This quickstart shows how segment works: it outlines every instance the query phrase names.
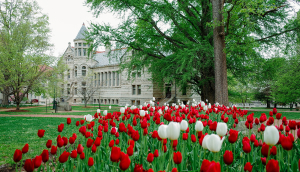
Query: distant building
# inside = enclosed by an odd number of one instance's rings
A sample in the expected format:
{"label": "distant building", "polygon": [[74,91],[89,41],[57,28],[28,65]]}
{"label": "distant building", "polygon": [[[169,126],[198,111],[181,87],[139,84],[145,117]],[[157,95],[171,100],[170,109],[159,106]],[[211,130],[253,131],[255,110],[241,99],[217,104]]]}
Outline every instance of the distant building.
{"label": "distant building", "polygon": [[[84,24],[83,24],[76,37],[74,40],[74,48],[70,42],[63,55],[64,61],[68,67],[63,76],[64,84],[61,84],[61,90],[62,96],[61,100],[67,101],[72,104],[77,103],[83,103],[83,97],[81,93],[83,91],[87,92],[90,90],[94,89],[95,91],[88,103],[99,103],[104,104],[127,105],[139,105],[150,101],[154,96],[159,103],[170,103],[174,101],[175,93],[175,86],[170,84],[165,84],[164,88],[160,88],[150,80],[151,74],[146,71],[137,71],[130,74],[135,79],[127,80],[128,73],[125,71],[119,72],[120,57],[125,58],[131,56],[131,52],[125,48],[111,51],[114,57],[117,57],[110,60],[107,55],[109,50],[98,52],[97,51],[93,58],[88,58],[88,49],[90,45],[86,43],[84,34],[87,30]],[[198,101],[200,100],[200,96],[190,91],[192,90],[186,90],[180,91],[180,88],[176,87],[176,98],[184,102],[194,99]]]}

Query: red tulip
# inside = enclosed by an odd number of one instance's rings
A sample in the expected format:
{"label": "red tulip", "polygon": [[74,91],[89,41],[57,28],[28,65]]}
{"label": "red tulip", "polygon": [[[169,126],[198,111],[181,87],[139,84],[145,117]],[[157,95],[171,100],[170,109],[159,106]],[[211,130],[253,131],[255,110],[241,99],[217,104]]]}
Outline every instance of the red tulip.
{"label": "red tulip", "polygon": [[82,160],[85,159],[85,155],[83,151],[80,155],[80,159]]}
{"label": "red tulip", "polygon": [[150,163],[152,163],[154,159],[154,155],[151,153],[149,153],[147,157],[147,161]]}
{"label": "red tulip", "polygon": [[155,149],[154,153],[154,157],[158,157],[159,155],[159,153],[157,149]]}
{"label": "red tulip", "polygon": [[269,145],[268,145],[265,143],[264,142],[261,149],[261,153],[264,157],[268,157],[269,151]]}
{"label": "red tulip", "polygon": [[288,151],[292,149],[293,147],[293,142],[289,136],[287,136],[281,135],[281,139],[280,139],[282,147],[284,148],[282,149],[288,150]]}
{"label": "red tulip", "polygon": [[266,157],[263,158],[261,157],[262,164],[266,165]]}
{"label": "red tulip", "polygon": [[67,118],[67,123],[68,125],[71,124],[71,118]]}
{"label": "red tulip", "polygon": [[279,119],[277,120],[281,119],[281,115],[283,115],[281,113],[277,113],[276,115],[276,119]]}
{"label": "red tulip", "polygon": [[138,141],[140,136],[138,131],[133,131],[132,135],[131,136],[134,141]]}
{"label": "red tulip", "polygon": [[210,130],[212,131],[216,131],[217,125],[217,121],[215,121],[211,123],[209,127]]}
{"label": "red tulip", "polygon": [[52,140],[48,140],[46,144],[46,146],[47,148],[51,148],[52,142]]}
{"label": "red tulip", "polygon": [[62,137],[62,138],[64,142],[64,146],[66,146],[68,143],[68,138],[66,137]]}
{"label": "red tulip", "polygon": [[114,162],[118,162],[121,156],[121,151],[119,147],[112,147],[110,158],[111,161]]}
{"label": "red tulip", "polygon": [[204,159],[202,162],[200,170],[200,172],[207,172],[208,169],[211,163],[209,160]]}
{"label": "red tulip", "polygon": [[95,144],[93,144],[92,149],[91,149],[94,154],[97,150],[97,148]]}
{"label": "red tulip", "polygon": [[57,146],[54,146],[54,144],[51,148],[51,154],[54,155],[56,154],[57,150]]}
{"label": "red tulip", "polygon": [[114,140],[111,140],[109,143],[109,147],[113,147],[114,145]]}
{"label": "red tulip", "polygon": [[250,171],[252,171],[252,166],[250,162],[247,162],[244,167],[244,171],[252,172]]}
{"label": "red tulip", "polygon": [[223,156],[224,163],[228,165],[232,164],[233,160],[233,155],[232,151],[226,150]]}
{"label": "red tulip", "polygon": [[89,138],[87,141],[86,145],[89,149],[93,144],[93,139]]}
{"label": "red tulip", "polygon": [[279,172],[280,171],[279,164],[277,160],[272,159],[270,160],[269,160],[266,166],[266,171],[269,172]]}
{"label": "red tulip", "polygon": [[78,144],[77,148],[77,152],[78,154],[82,154],[83,152],[84,147],[80,144]]}
{"label": "red tulip", "polygon": [[134,155],[133,154],[133,146],[129,146],[127,149],[127,154],[130,156]]}
{"label": "red tulip", "polygon": [[294,120],[289,120],[289,124],[288,125],[291,130],[295,130],[297,125],[296,121]]}
{"label": "red tulip", "polygon": [[276,146],[273,146],[270,151],[270,154],[275,155],[277,154],[277,150]]}
{"label": "red tulip", "polygon": [[24,169],[28,172],[33,172],[34,170],[34,161],[30,159],[26,159],[24,166]]}
{"label": "red tulip", "polygon": [[42,129],[37,131],[39,132],[37,133],[38,135],[38,137],[42,138],[44,136],[45,130]]}
{"label": "red tulip", "polygon": [[76,121],[76,126],[79,126],[79,121]]}
{"label": "red tulip", "polygon": [[207,172],[221,172],[221,170],[220,163],[218,162],[211,161],[211,162],[207,170]]}
{"label": "red tulip", "polygon": [[121,153],[121,160],[119,165],[120,169],[124,171],[128,169],[130,165],[130,161],[131,163],[129,156],[128,155],[123,153],[122,155]]}
{"label": "red tulip", "polygon": [[187,140],[188,138],[188,133],[183,133],[182,136],[183,140]]}
{"label": "red tulip", "polygon": [[256,137],[253,133],[250,137],[250,141],[253,142],[255,142],[256,138],[254,137]]}
{"label": "red tulip", "polygon": [[28,152],[29,148],[29,146],[27,142],[22,149],[22,152],[23,154]]}
{"label": "red tulip", "polygon": [[180,164],[182,160],[182,156],[181,152],[174,152],[173,155],[173,159],[175,164]]}
{"label": "red tulip", "polygon": [[77,150],[76,149],[72,151],[71,154],[71,158],[75,159],[76,157],[77,159]]}
{"label": "red tulip", "polygon": [[194,134],[191,135],[191,140],[192,142],[196,142],[196,138]]}
{"label": "red tulip", "polygon": [[62,132],[64,128],[64,124],[62,122],[59,126],[58,124],[58,132]]}
{"label": "red tulip", "polygon": [[22,151],[20,149],[16,149],[14,154],[13,159],[15,162],[19,162],[22,158]]}
{"label": "red tulip", "polygon": [[34,165],[35,168],[41,167],[40,166],[42,162],[42,156],[37,156],[33,159]]}
{"label": "red tulip", "polygon": [[251,149],[250,142],[244,141],[242,142],[243,146],[243,151],[246,153],[250,153],[251,151]]}
{"label": "red tulip", "polygon": [[174,168],[170,171],[173,172],[178,172],[177,168]]}
{"label": "red tulip", "polygon": [[41,155],[42,159],[42,160],[44,163],[48,161],[49,159],[49,154],[48,150],[44,149]]}
{"label": "red tulip", "polygon": [[94,161],[92,157],[89,157],[88,162],[88,166],[91,166],[89,167],[93,166],[94,162]]}
{"label": "red tulip", "polygon": [[70,153],[65,151],[59,156],[59,162],[62,163],[66,162],[68,160]]}
{"label": "red tulip", "polygon": [[59,137],[57,140],[57,145],[59,148],[63,146],[64,144],[64,140],[63,139]]}
{"label": "red tulip", "polygon": [[228,139],[230,143],[235,143],[237,141],[238,137],[238,131],[230,129],[229,134],[229,135]]}
{"label": "red tulip", "polygon": [[273,108],[273,114],[276,114],[277,113],[277,109],[275,108]]}
{"label": "red tulip", "polygon": [[254,142],[254,146],[257,147],[259,146],[259,144],[258,140],[255,140]]}

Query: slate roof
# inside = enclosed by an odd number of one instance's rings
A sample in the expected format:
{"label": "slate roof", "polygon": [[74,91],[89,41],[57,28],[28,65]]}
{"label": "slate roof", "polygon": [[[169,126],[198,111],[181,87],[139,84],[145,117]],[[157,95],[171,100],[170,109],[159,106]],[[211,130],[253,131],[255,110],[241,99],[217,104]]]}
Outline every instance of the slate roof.
{"label": "slate roof", "polygon": [[104,51],[100,52],[96,52],[95,56],[94,57],[95,60],[99,62],[92,67],[101,67],[113,65],[117,65],[120,64],[121,58],[125,55],[127,48],[121,48],[123,49],[113,50],[112,50],[110,55],[109,57],[108,52]]}
{"label": "slate roof", "polygon": [[83,22],[83,24],[75,39],[74,38],[74,42],[76,40],[84,40],[85,39],[85,35],[84,37],[85,33],[86,31],[87,33],[87,29],[84,24]]}

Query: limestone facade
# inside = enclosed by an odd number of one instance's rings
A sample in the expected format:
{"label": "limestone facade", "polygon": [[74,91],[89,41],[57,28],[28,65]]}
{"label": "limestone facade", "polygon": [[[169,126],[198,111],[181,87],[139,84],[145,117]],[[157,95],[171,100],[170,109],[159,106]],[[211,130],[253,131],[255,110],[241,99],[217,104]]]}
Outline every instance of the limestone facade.
{"label": "limestone facade", "polygon": [[[109,104],[113,104],[122,106],[127,105],[140,105],[151,100],[154,96],[158,102],[162,103],[174,101],[175,91],[175,86],[170,84],[165,84],[165,88],[160,88],[150,80],[151,74],[146,71],[130,73],[131,79],[128,79],[128,72],[126,71],[119,72],[120,57],[125,58],[131,56],[131,52],[128,52],[126,48],[115,50],[110,50],[114,58],[112,59],[108,57],[108,50],[99,52],[99,51],[90,58],[88,58],[87,49],[89,46],[84,39],[84,32],[87,30],[84,24],[83,24],[78,34],[74,40],[74,46],[72,46],[70,42],[63,56],[65,63],[68,67],[63,76],[65,82],[61,84],[62,99],[72,104],[83,103],[83,97],[80,92],[84,89],[87,93],[92,91],[96,91],[92,95],[88,103],[94,103]],[[183,93],[177,86],[176,91],[176,98],[185,102],[193,99],[200,100],[200,96],[191,92],[190,89]]]}

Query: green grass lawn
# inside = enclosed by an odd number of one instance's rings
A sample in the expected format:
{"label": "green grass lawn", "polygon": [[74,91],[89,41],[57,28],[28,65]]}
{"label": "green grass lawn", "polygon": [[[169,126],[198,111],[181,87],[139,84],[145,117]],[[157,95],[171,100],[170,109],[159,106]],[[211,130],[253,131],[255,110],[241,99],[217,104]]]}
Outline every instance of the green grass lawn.
{"label": "green grass lawn", "polygon": [[[22,149],[27,142],[29,145],[29,150],[25,157],[26,158],[32,158],[40,154],[43,149],[46,149],[46,143],[48,139],[53,140],[52,144],[56,144],[56,138],[58,134],[57,129],[59,123],[65,123],[65,126],[61,136],[66,136],[69,138],[72,134],[72,128],[74,132],[75,126],[75,122],[80,119],[72,119],[72,123],[68,126],[66,123],[66,118],[44,118],[34,117],[36,118],[30,117],[0,117],[1,122],[0,125],[0,165],[9,163],[13,163],[13,154],[16,149]],[[45,129],[45,134],[43,138],[40,138],[36,135],[39,129]]]}
{"label": "green grass lawn", "polygon": [[[28,112],[12,112],[0,111],[0,114],[13,115],[23,115],[34,114],[51,115],[56,113],[52,113],[55,111],[50,109],[52,109],[52,106],[48,106],[47,109],[47,113],[46,110],[46,106],[42,106],[44,107],[35,107],[28,109],[24,108],[26,109],[21,108],[21,109],[30,111]],[[73,106],[72,105],[72,110],[74,111],[69,112],[59,111],[56,114],[60,115],[80,115],[93,114],[97,111],[98,107],[98,106],[95,105],[95,106],[91,104],[92,105],[88,105],[86,109],[84,106],[85,105]],[[111,113],[115,111],[119,111],[120,109],[120,107],[116,105],[112,105],[111,110],[109,110],[109,105],[101,105],[101,112],[104,110],[108,110],[108,113]],[[82,111],[80,112],[75,112],[77,111]]]}

